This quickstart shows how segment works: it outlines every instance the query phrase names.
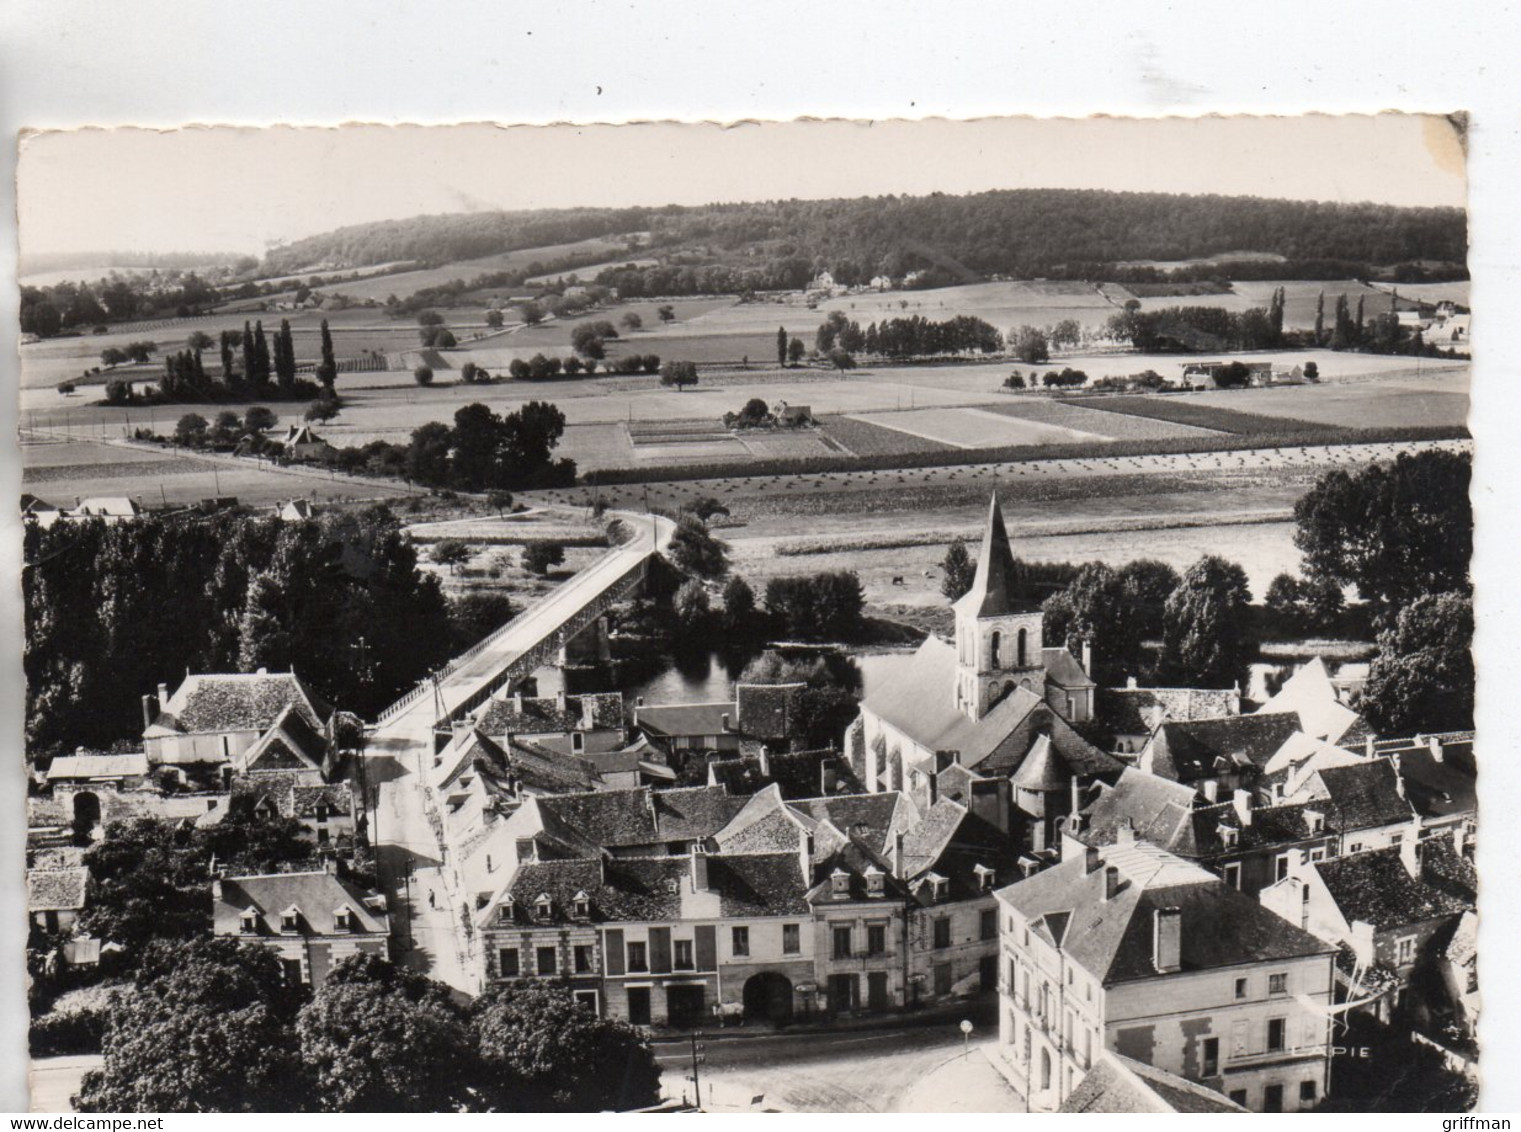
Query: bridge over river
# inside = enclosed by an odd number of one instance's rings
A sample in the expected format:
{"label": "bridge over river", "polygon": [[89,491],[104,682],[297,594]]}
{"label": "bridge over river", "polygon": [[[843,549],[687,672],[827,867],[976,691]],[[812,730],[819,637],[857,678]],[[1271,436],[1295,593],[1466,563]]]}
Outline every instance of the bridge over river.
{"label": "bridge over river", "polygon": [[393,935],[406,953],[406,964],[467,994],[474,992],[476,980],[466,960],[462,937],[465,909],[453,891],[450,870],[446,868],[441,819],[423,769],[431,763],[435,730],[470,713],[495,691],[527,675],[551,659],[614,604],[633,595],[645,581],[652,558],[666,550],[677,525],[663,517],[621,515],[636,536],[608,553],[385,709],[365,742],[365,779],[379,874],[391,908]]}

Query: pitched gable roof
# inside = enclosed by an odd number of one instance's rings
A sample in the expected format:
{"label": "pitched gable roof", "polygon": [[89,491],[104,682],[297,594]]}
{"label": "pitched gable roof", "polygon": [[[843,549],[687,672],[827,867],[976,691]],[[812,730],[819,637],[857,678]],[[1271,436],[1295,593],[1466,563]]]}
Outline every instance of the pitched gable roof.
{"label": "pitched gable roof", "polygon": [[294,702],[282,709],[268,730],[246,752],[243,759],[244,768],[250,771],[273,770],[304,770],[321,771],[327,743],[307,721]]}
{"label": "pitched gable roof", "polygon": [[1400,848],[1394,848],[1353,854],[1320,862],[1313,865],[1326,889],[1347,921],[1363,921],[1378,929],[1395,928],[1445,916],[1458,916],[1468,908],[1464,902],[1421,879],[1413,878],[1402,861]]}
{"label": "pitched gable roof", "polygon": [[294,672],[293,673],[207,674],[187,676],[167,702],[161,705],[159,714],[145,735],[150,736],[177,733],[191,734],[268,729],[285,708],[293,706],[306,724],[320,731],[332,713],[332,708],[312,691]]}
{"label": "pitched gable roof", "polygon": [[337,927],[335,914],[339,908],[348,908],[354,915],[357,932],[384,933],[389,931],[388,917],[382,909],[383,898],[331,873],[321,871],[224,878],[220,883],[220,895],[214,899],[213,917],[216,934],[239,934],[243,914],[251,908],[259,915],[261,933],[280,934],[280,914],[293,907],[299,909],[304,934],[343,935],[353,934]]}
{"label": "pitched gable roof", "polygon": [[1340,702],[1324,662],[1319,656],[1303,665],[1286,680],[1277,693],[1260,708],[1257,714],[1295,713],[1299,716],[1303,730],[1313,737],[1335,743],[1340,742],[1360,719],[1357,713]]}
{"label": "pitched gable roof", "polygon": [[[1102,851],[1100,867],[1088,873],[1085,858],[1079,856],[998,891],[999,898],[1032,922],[1053,912],[1070,912],[1063,945],[1066,954],[1107,985],[1158,976],[1153,963],[1153,913],[1159,909],[1177,909],[1181,919],[1181,969],[1184,973],[1238,964],[1334,953],[1334,947],[1304,932],[1204,870],[1154,846],[1139,842]],[[1112,899],[1105,900],[1106,868],[1116,867],[1123,881]]]}
{"label": "pitched gable roof", "polygon": [[797,727],[797,715],[801,696],[808,686],[801,682],[782,684],[737,684],[735,690],[735,727],[740,733],[752,738],[766,740],[783,740],[791,737]]}
{"label": "pitched gable roof", "polygon": [[1101,787],[1099,795],[1082,813],[1084,820],[1079,837],[1084,843],[1095,846],[1113,845],[1118,841],[1122,827],[1128,826],[1139,839],[1186,856],[1196,855],[1193,814],[1197,795],[1192,787],[1127,767],[1113,787]]}
{"label": "pitched gable roof", "polygon": [[52,760],[47,772],[48,781],[63,779],[102,779],[145,776],[149,770],[145,752],[117,753],[84,753],[58,756]]}
{"label": "pitched gable roof", "polygon": [[1106,1049],[1096,1058],[1093,1067],[1063,1103],[1059,1111],[1066,1113],[1215,1113],[1248,1111],[1214,1090]]}
{"label": "pitched gable roof", "polygon": [[1148,756],[1150,773],[1182,782],[1190,782],[1216,775],[1220,768],[1263,767],[1294,731],[1301,730],[1296,713],[1286,712],[1266,715],[1229,716],[1182,722],[1164,722],[1148,744]]}
{"label": "pitched gable roof", "polygon": [[565,697],[563,707],[557,697],[529,697],[506,695],[494,696],[476,716],[476,728],[492,736],[545,734],[597,730],[618,730],[623,728],[623,701],[621,693],[592,693]]}
{"label": "pitched gable roof", "polygon": [[1150,688],[1097,688],[1094,697],[1094,718],[1100,726],[1118,735],[1150,735],[1161,718],[1182,721],[1239,714],[1239,694],[1232,689]]}
{"label": "pitched gable roof", "polygon": [[1305,792],[1315,795],[1321,793],[1314,784],[1319,782],[1338,828],[1344,833],[1412,821],[1414,814],[1412,807],[1400,792],[1398,778],[1389,760],[1375,759],[1348,765],[1323,767],[1316,771]]}

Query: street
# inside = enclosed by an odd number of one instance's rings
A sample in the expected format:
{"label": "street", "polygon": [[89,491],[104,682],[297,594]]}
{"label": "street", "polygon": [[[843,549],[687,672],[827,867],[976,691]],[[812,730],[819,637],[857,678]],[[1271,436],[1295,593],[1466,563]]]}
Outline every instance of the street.
{"label": "street", "polygon": [[[1019,1111],[1024,1102],[993,1068],[979,1045],[994,1039],[994,1023],[988,1004],[976,1003],[962,1012],[975,1023],[969,1051],[957,1023],[960,1015],[939,1013],[889,1025],[841,1031],[798,1030],[759,1034],[707,1029],[701,1040],[705,1061],[700,1067],[703,1107],[715,1111],[879,1112],[908,1111]],[[691,1096],[691,1037],[675,1036],[653,1042],[668,1096]]]}

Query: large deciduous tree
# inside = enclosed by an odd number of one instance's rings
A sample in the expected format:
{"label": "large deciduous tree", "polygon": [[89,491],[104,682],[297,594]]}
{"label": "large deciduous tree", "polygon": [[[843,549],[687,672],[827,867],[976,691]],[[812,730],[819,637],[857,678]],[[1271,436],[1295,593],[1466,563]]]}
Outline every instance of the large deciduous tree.
{"label": "large deciduous tree", "polygon": [[154,945],[144,956],[132,987],[112,999],[104,1040],[102,1067],[85,1075],[79,1103],[84,1112],[262,1112],[299,1111],[308,1108],[308,1079],[290,1027],[300,993],[286,984],[274,953],[261,946],[227,938],[204,937],[182,943]]}
{"label": "large deciduous tree", "polygon": [[950,545],[941,563],[942,575],[941,593],[953,602],[957,600],[969,591],[975,578],[976,565],[963,542],[959,540]]}
{"label": "large deciduous tree", "polygon": [[684,514],[680,519],[667,550],[670,561],[685,573],[701,578],[714,578],[722,576],[727,570],[727,545],[710,534],[704,523],[694,515]]}
{"label": "large deciduous tree", "polygon": [[1101,685],[1123,684],[1127,676],[1138,675],[1141,658],[1141,633],[1138,614],[1120,574],[1104,564],[1095,562],[1083,566],[1064,590],[1044,602],[1046,631],[1045,638],[1049,643],[1058,640],[1076,656],[1081,656],[1084,643],[1091,646],[1094,668],[1090,675]]}
{"label": "large deciduous tree", "polygon": [[1424,595],[1402,609],[1393,627],[1378,636],[1379,651],[1370,668],[1361,703],[1362,711],[1378,733],[1402,735],[1420,731],[1468,730],[1473,727],[1475,672],[1471,649],[1474,623],[1471,599],[1462,593]]}
{"label": "large deciduous tree", "polygon": [[327,1112],[453,1112],[466,1108],[476,1055],[463,1011],[454,1003],[447,987],[374,956],[360,955],[339,963],[295,1020],[301,1056],[313,1078],[315,1108]]}
{"label": "large deciduous tree", "polygon": [[470,1021],[477,1043],[482,1096],[495,1111],[528,1111],[587,1112],[636,1109],[658,1100],[660,1071],[646,1038],[626,1022],[604,1019],[576,1001],[565,987],[541,983],[516,982],[493,989],[475,1002]]}
{"label": "large deciduous tree", "polygon": [[1246,576],[1241,567],[1215,556],[1204,556],[1187,571],[1165,605],[1161,670],[1177,686],[1228,688],[1234,684],[1244,687],[1252,649],[1247,639],[1247,616],[1251,595]]}
{"label": "large deciduous tree", "polygon": [[1354,473],[1338,469],[1326,473],[1297,504],[1295,542],[1303,555],[1307,574],[1356,587],[1362,597],[1388,611],[1425,595],[1468,588],[1473,522],[1469,491],[1471,460],[1466,454],[1430,449],[1416,454],[1401,453],[1392,464],[1374,464]]}

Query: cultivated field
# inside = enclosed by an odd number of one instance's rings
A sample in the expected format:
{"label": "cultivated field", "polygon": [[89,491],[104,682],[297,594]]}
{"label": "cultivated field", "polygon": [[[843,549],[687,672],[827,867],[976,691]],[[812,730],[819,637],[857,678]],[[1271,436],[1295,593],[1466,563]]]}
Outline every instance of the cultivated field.
{"label": "cultivated field", "polygon": [[854,418],[870,424],[963,449],[987,448],[1014,445],[1054,445],[1108,440],[1103,435],[974,408],[945,408],[913,410],[876,414]]}

